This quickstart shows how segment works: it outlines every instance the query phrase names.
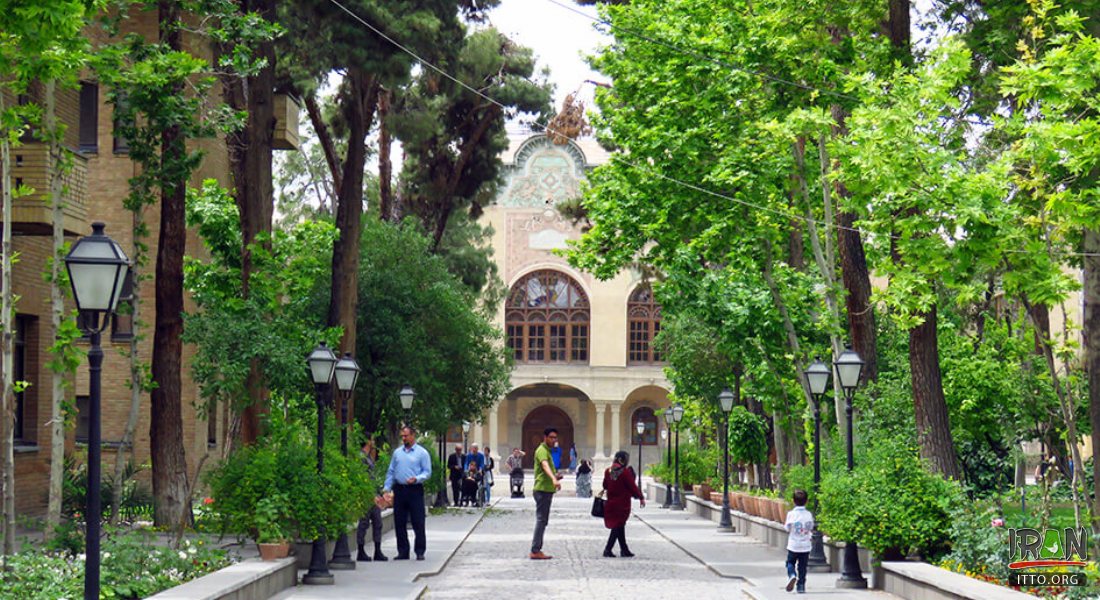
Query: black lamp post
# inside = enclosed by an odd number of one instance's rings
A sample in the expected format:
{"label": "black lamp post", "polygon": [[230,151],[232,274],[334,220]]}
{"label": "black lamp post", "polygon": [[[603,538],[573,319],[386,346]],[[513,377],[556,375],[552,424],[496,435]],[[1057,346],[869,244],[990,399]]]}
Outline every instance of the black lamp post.
{"label": "black lamp post", "polygon": [[411,422],[410,412],[415,398],[415,392],[411,386],[406,383],[399,392],[399,397],[405,416],[405,424],[410,426]]}
{"label": "black lamp post", "polygon": [[678,402],[672,409],[672,413],[673,421],[676,425],[675,438],[675,464],[674,468],[675,472],[674,491],[673,500],[670,509],[675,510],[684,510],[684,506],[682,502],[682,495],[679,480],[679,435],[680,423],[683,419],[684,409]]}
{"label": "black lamp post", "polygon": [[84,600],[98,600],[100,588],[100,520],[102,515],[101,492],[101,374],[104,355],[100,343],[100,334],[109,322],[111,313],[115,310],[125,279],[132,264],[118,244],[104,233],[105,223],[95,221],[92,234],[77,241],[65,259],[76,306],[83,316],[82,329],[90,339],[89,359],[88,486],[85,510],[86,530],[86,554],[84,588]]}
{"label": "black lamp post", "polygon": [[636,424],[636,429],[638,436],[638,449],[639,453],[638,460],[637,484],[640,491],[642,488],[642,447],[646,425],[643,421],[639,420]]}
{"label": "black lamp post", "polygon": [[[722,532],[734,532],[730,510],[729,499],[729,451],[728,434],[729,416],[736,398],[735,394],[726,387],[718,396],[723,415],[723,428],[719,440],[723,447],[723,499],[720,523],[718,529]],[[740,375],[739,371],[735,371],[736,378],[735,383],[739,394],[739,381]]]}
{"label": "black lamp post", "polygon": [[[672,440],[669,431],[672,425],[673,417],[672,408],[667,408],[663,414],[666,425],[665,433],[667,441],[666,444],[666,468],[672,468]],[[671,481],[666,475],[666,491],[665,502],[662,504],[662,508],[670,508],[672,501],[672,486]]]}
{"label": "black lamp post", "polygon": [[447,473],[444,462],[446,458],[445,453],[445,445],[446,429],[438,435],[439,456],[441,463],[441,468],[439,469],[440,481],[440,486],[433,504],[434,507],[443,508],[447,506],[447,495],[446,491],[447,485]]}
{"label": "black lamp post", "polygon": [[[858,354],[848,347],[834,362],[839,382],[845,394],[845,411],[847,423],[847,467],[850,474],[854,467],[853,446],[852,401],[855,390],[859,383],[864,362]],[[858,549],[856,543],[848,540],[845,544],[842,567],[842,574],[837,583],[837,587],[852,589],[862,589],[867,587],[867,581],[862,575],[858,557]]]}
{"label": "black lamp post", "polygon": [[[820,401],[828,385],[832,370],[818,358],[813,362],[804,372],[813,397],[814,433],[813,441],[814,452],[813,514],[818,515],[818,498],[820,487],[820,430],[821,426]],[[817,527],[815,521],[815,527],[811,537],[812,544],[807,564],[810,570],[816,572],[826,572],[830,570],[823,546],[823,535]]]}
{"label": "black lamp post", "polygon": [[[325,410],[325,394],[331,384],[338,359],[331,349],[322,341],[310,354],[307,360],[315,387],[315,394],[317,413],[317,470],[320,475],[324,470],[323,454]],[[326,537],[323,527],[317,538],[313,540],[309,570],[302,580],[303,585],[333,585],[334,578],[328,568],[326,553]]]}
{"label": "black lamp post", "polygon": [[[358,364],[348,351],[335,365],[335,381],[342,398],[340,419],[341,425],[341,451],[344,457],[348,456],[348,406],[356,385],[361,370]],[[351,557],[346,530],[342,529],[335,545],[333,555],[329,565],[333,570],[356,570],[356,563]]]}

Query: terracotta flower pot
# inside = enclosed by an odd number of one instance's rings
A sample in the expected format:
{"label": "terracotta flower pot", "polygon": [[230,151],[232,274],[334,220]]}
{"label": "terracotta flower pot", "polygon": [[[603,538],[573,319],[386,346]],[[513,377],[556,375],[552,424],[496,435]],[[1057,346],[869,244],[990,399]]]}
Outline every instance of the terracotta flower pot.
{"label": "terracotta flower pot", "polygon": [[784,507],[782,501],[775,499],[770,499],[769,502],[771,514],[771,520],[778,522],[785,522],[785,516]]}
{"label": "terracotta flower pot", "polygon": [[270,561],[288,557],[290,546],[289,542],[280,542],[278,543],[258,543],[259,550],[262,560]]}
{"label": "terracotta flower pot", "polygon": [[743,498],[745,508],[745,512],[749,514],[754,516],[758,516],[758,512],[757,505],[758,498],[754,496],[746,494]]}
{"label": "terracotta flower pot", "polygon": [[744,512],[742,501],[742,494],[739,492],[730,492],[729,495],[731,510],[735,510],[740,512]]}
{"label": "terracotta flower pot", "polygon": [[719,505],[723,505],[723,494],[718,491],[712,491],[710,495],[710,499],[712,503]]}

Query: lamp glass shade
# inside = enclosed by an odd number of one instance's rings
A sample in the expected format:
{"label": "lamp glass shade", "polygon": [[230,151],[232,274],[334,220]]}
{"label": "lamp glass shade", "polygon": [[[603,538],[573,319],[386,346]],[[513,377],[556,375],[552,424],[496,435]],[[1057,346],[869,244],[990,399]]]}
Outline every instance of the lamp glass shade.
{"label": "lamp glass shade", "polygon": [[645,432],[646,426],[644,422],[639,420],[636,424],[636,430],[639,436],[643,435]]}
{"label": "lamp glass shade", "polygon": [[662,440],[667,440],[668,433],[668,429],[662,429],[661,432],[661,436]]}
{"label": "lamp glass shade", "polygon": [[403,410],[411,410],[413,402],[415,398],[415,392],[410,385],[406,384],[401,389],[399,392],[399,396]]}
{"label": "lamp glass shade", "polygon": [[827,365],[820,360],[820,358],[816,358],[815,360],[804,372],[808,381],[812,394],[817,395],[823,394],[828,386],[829,380],[831,377],[831,371]]}
{"label": "lamp glass shade", "polygon": [[342,392],[349,392],[355,389],[356,384],[361,371],[359,366],[350,353],[345,353],[343,357],[335,364],[335,377],[337,388]]}
{"label": "lamp glass shade", "polygon": [[666,425],[670,425],[673,421],[673,413],[672,408],[667,408],[663,414]]}
{"label": "lamp glass shade", "polygon": [[865,363],[859,355],[849,347],[837,358],[834,364],[837,370],[837,374],[841,387],[848,391],[852,390],[858,386],[862,370]]}
{"label": "lamp glass shade", "polygon": [[673,417],[673,421],[679,424],[682,420],[684,412],[684,408],[680,404],[676,404],[672,409]]}
{"label": "lamp glass shade", "polygon": [[64,259],[69,276],[76,305],[79,311],[97,311],[110,312],[114,311],[118,301],[130,267],[130,261],[119,245],[104,233],[104,224],[96,221],[93,225],[93,233],[78,240]]}
{"label": "lamp glass shade", "polygon": [[729,413],[732,409],[735,400],[734,395],[728,388],[724,388],[718,397],[723,413]]}
{"label": "lamp glass shade", "polygon": [[462,430],[463,432],[468,434],[470,431],[471,427],[471,423],[468,421],[463,421],[462,426]]}
{"label": "lamp glass shade", "polygon": [[331,383],[333,377],[335,366],[338,361],[337,357],[329,347],[322,341],[310,354],[307,359],[310,369],[313,382],[318,385]]}

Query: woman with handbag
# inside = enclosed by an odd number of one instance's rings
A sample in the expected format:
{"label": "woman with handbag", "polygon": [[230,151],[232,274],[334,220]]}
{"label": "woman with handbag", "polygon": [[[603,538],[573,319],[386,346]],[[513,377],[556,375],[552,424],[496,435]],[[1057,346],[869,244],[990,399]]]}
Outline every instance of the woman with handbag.
{"label": "woman with handbag", "polygon": [[604,508],[604,524],[611,531],[603,553],[603,557],[616,557],[612,550],[616,541],[618,541],[622,557],[633,557],[634,555],[628,548],[625,537],[625,526],[630,515],[632,498],[638,498],[643,509],[646,503],[643,495],[635,482],[636,477],[633,470],[629,465],[629,453],[620,450],[614,456],[614,464],[605,471],[603,486],[607,496]]}

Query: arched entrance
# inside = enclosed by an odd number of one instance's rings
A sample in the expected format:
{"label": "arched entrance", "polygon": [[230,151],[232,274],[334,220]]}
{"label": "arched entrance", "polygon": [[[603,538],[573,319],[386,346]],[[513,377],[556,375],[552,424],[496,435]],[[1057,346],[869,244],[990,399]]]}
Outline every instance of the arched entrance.
{"label": "arched entrance", "polygon": [[562,451],[561,463],[563,468],[567,467],[569,449],[574,441],[574,433],[572,420],[562,409],[551,405],[544,405],[532,410],[524,420],[522,428],[522,449],[525,453],[524,460],[524,468],[534,468],[534,452],[543,441],[543,433],[546,427],[555,427],[558,431],[558,441]]}

